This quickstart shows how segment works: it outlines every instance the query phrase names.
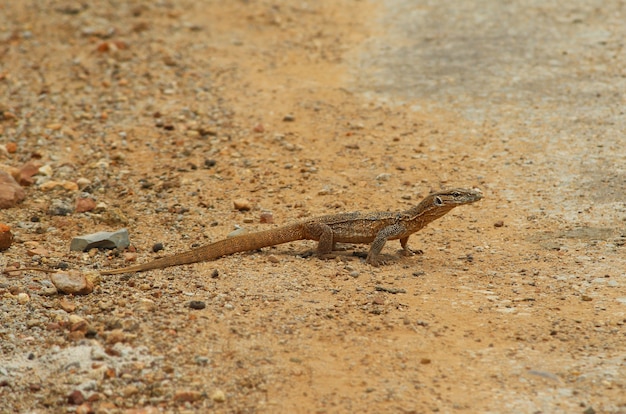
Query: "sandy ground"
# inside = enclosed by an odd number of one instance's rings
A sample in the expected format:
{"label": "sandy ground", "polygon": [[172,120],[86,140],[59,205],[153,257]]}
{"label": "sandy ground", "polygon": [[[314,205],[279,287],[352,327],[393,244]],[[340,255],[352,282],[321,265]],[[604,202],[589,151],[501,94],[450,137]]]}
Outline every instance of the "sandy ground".
{"label": "sandy ground", "polygon": [[[367,252],[367,246],[350,246],[333,261],[310,257],[315,243],[302,241],[197,264],[131,275],[102,277],[93,294],[73,297],[52,293],[46,275],[29,271],[0,277],[0,412],[337,412],[626,413],[626,305],[624,125],[625,84],[624,7],[622,2],[573,2],[566,7],[531,1],[526,7],[492,2],[325,1],[127,1],[85,2],[41,0],[0,4],[0,142],[18,144],[15,154],[0,153],[2,164],[19,167],[32,159],[47,167],[18,207],[0,211],[0,220],[12,227],[17,242],[1,255],[2,265],[68,267],[88,274],[178,252],[223,238],[238,226],[254,231],[308,217],[345,211],[402,211],[432,191],[450,187],[480,187],[486,196],[479,203],[457,209],[411,238],[411,246],[425,254],[401,258],[397,242],[385,247],[386,267],[372,268],[350,252]],[[69,241],[77,235],[128,227],[133,247],[128,251],[69,252]],[[94,199],[99,206],[91,212],[56,215],[58,205],[73,207],[80,194]],[[81,191],[44,186],[52,180],[81,183]],[[243,213],[232,208],[234,199],[247,199],[252,209]],[[261,214],[270,212],[275,224],[261,223]],[[204,301],[205,309],[190,309],[190,301]],[[165,250],[153,254],[154,243],[163,243]]]}

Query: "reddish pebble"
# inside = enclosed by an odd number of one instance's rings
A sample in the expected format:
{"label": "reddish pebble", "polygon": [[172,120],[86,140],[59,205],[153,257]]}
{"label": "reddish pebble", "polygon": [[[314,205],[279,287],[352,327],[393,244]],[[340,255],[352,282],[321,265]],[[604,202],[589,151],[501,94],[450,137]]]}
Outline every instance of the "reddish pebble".
{"label": "reddish pebble", "polygon": [[77,390],[72,391],[68,396],[68,403],[74,405],[81,405],[85,400],[85,399],[81,391]]}
{"label": "reddish pebble", "polygon": [[17,150],[17,144],[14,142],[10,142],[6,144],[6,148],[7,152],[12,154],[16,152]]}
{"label": "reddish pebble", "polygon": [[253,129],[253,131],[257,133],[261,133],[265,131],[263,124],[258,123],[260,124],[255,125]]}
{"label": "reddish pebble", "polygon": [[31,186],[34,182],[33,176],[39,173],[39,170],[42,165],[40,163],[31,161],[23,165],[19,170],[19,174],[17,178],[16,178],[20,185],[25,186]]}
{"label": "reddish pebble", "polygon": [[76,202],[75,211],[78,213],[86,212],[95,209],[96,205],[96,203],[93,199],[89,198],[78,198]]}
{"label": "reddish pebble", "polygon": [[499,228],[499,227],[503,227],[504,226],[504,222],[501,220],[499,221],[498,221],[494,223],[494,227]]}
{"label": "reddish pebble", "polygon": [[260,223],[263,223],[270,224],[274,223],[273,216],[274,215],[270,212],[262,212],[260,216]]}
{"label": "reddish pebble", "polygon": [[0,171],[0,209],[12,208],[17,204],[24,200],[26,195],[24,191],[11,175],[3,171]]}
{"label": "reddish pebble", "polygon": [[8,249],[11,245],[13,241],[13,235],[10,228],[7,225],[0,223],[0,251],[3,251]]}

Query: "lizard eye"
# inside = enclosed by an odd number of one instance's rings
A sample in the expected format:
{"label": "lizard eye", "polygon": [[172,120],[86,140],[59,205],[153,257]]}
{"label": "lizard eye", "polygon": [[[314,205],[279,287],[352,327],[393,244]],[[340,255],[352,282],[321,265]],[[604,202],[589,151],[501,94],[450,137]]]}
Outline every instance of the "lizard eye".
{"label": "lizard eye", "polygon": [[443,205],[443,200],[438,196],[434,198],[434,203],[436,206],[440,206]]}
{"label": "lizard eye", "polygon": [[454,198],[458,198],[462,195],[461,194],[460,192],[453,192],[453,194],[452,194]]}

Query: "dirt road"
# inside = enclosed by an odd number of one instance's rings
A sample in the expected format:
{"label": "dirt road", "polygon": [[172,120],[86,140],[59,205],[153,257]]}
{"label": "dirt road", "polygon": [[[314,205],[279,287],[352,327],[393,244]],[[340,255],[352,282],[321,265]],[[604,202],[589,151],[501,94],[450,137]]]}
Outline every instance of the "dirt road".
{"label": "dirt road", "polygon": [[[56,293],[46,275],[29,271],[0,275],[0,412],[378,412],[583,413],[626,412],[626,291],[624,165],[624,10],[622,2],[576,1],[565,6],[531,2],[524,7],[493,1],[454,2],[366,1],[145,1],[88,3],[46,0],[0,4],[0,144],[15,143],[16,152],[0,152],[0,161],[7,169],[35,161],[44,167],[18,207],[0,211],[0,221],[11,226],[17,240],[1,257],[1,265],[68,267],[93,276],[99,269],[123,266],[221,239],[238,226],[254,231],[312,216],[347,211],[404,210],[431,191],[454,186],[481,188],[486,197],[479,203],[457,209],[411,238],[410,245],[424,254],[402,258],[392,242],[384,250],[389,264],[374,269],[350,253],[366,251],[367,246],[350,246],[331,261],[309,257],[314,243],[299,242],[204,263],[137,274],[101,278],[90,295],[69,296]],[[126,251],[69,252],[70,240],[77,235],[128,227],[133,247]],[[78,198],[94,199],[95,209],[75,211]],[[234,209],[235,199],[250,205],[247,211]],[[162,242],[165,251],[153,252],[154,244]]]}

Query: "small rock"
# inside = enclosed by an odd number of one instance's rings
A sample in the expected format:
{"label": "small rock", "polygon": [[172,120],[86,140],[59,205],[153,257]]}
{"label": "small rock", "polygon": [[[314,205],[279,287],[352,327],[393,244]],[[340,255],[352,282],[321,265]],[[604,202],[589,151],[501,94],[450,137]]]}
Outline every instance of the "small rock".
{"label": "small rock", "polygon": [[130,397],[139,393],[139,388],[136,386],[131,384],[124,387],[121,392],[122,396],[126,398]]}
{"label": "small rock", "polygon": [[280,263],[280,259],[274,255],[272,254],[268,256],[267,255],[267,260],[271,263]]}
{"label": "small rock", "polygon": [[377,175],[375,179],[378,181],[389,181],[390,177],[391,179],[391,174],[389,173],[382,173],[378,175]]}
{"label": "small rock", "polygon": [[94,287],[93,283],[80,273],[70,273],[58,272],[50,275],[50,279],[57,289],[59,291],[66,294],[85,295],[93,292]]}
{"label": "small rock", "polygon": [[85,188],[90,185],[91,185],[92,182],[88,179],[83,177],[77,179],[76,183],[81,190]]}
{"label": "small rock", "polygon": [[76,237],[71,241],[70,250],[73,251],[87,251],[93,248],[101,248],[114,249],[112,248],[124,249],[130,245],[128,230],[124,228],[114,232],[100,232]]}
{"label": "small rock", "polygon": [[48,209],[48,214],[52,216],[66,216],[72,214],[73,208],[68,201],[58,199],[54,199]]}
{"label": "small rock", "polygon": [[165,249],[163,243],[155,243],[152,247],[152,251],[156,253],[157,252]]}
{"label": "small rock", "polygon": [[2,223],[0,223],[0,251],[2,251],[6,250],[12,245],[13,239],[13,235],[11,231],[10,227]]}
{"label": "small rock", "polygon": [[189,306],[191,309],[195,309],[198,310],[206,308],[206,303],[202,301],[194,300],[192,301],[190,301]]}
{"label": "small rock", "polygon": [[260,223],[268,224],[272,224],[274,221],[273,214],[270,212],[262,212],[260,216]]}
{"label": "small rock", "polygon": [[237,199],[233,200],[234,208],[239,211],[247,211],[251,210],[251,205],[248,199]]}
{"label": "small rock", "polygon": [[108,335],[107,336],[106,343],[110,345],[123,342],[127,339],[122,329],[115,329],[111,331],[110,331]]}
{"label": "small rock", "polygon": [[23,305],[24,304],[28,303],[30,300],[29,294],[22,292],[17,295],[17,299],[19,303]]}
{"label": "small rock", "polygon": [[226,398],[224,391],[217,389],[211,395],[211,399],[216,402],[223,402],[227,399]]}
{"label": "small rock", "polygon": [[49,252],[47,249],[40,247],[35,247],[37,248],[30,249],[26,252],[28,256],[32,257],[36,256],[45,257],[49,256]]}
{"label": "small rock", "polygon": [[501,220],[494,222],[494,227],[499,228],[499,227],[503,227],[504,226],[504,222]]}
{"label": "small rock", "polygon": [[17,144],[14,142],[8,142],[5,147],[6,147],[7,152],[11,154],[17,152]]}
{"label": "small rock", "polygon": [[180,390],[175,392],[174,399],[177,402],[194,402],[199,400],[203,397],[201,393],[197,391],[187,390]]}
{"label": "small rock", "polygon": [[40,163],[31,161],[23,165],[19,170],[18,174],[16,178],[20,185],[25,186],[31,186],[34,182],[33,176],[39,173],[39,168],[40,170],[41,165]]}
{"label": "small rock", "polygon": [[0,171],[0,209],[4,209],[11,208],[23,201],[26,195],[24,191],[11,175],[3,171]]}
{"label": "small rock", "polygon": [[49,164],[48,164],[40,167],[38,170],[39,173],[45,176],[50,177],[52,176],[54,172],[52,168]]}
{"label": "small rock", "polygon": [[68,403],[74,405],[80,405],[84,403],[85,399],[81,391],[79,390],[73,390],[68,396]]}
{"label": "small rock", "polygon": [[295,120],[295,116],[292,114],[287,114],[283,117],[283,121],[286,122],[294,122]]}
{"label": "small rock", "polygon": [[86,212],[95,209],[96,205],[96,203],[93,199],[89,198],[79,198],[76,200],[75,211],[78,213]]}
{"label": "small rock", "polygon": [[60,308],[66,312],[71,313],[76,309],[76,304],[68,300],[64,297],[60,299],[59,304]]}
{"label": "small rock", "polygon": [[259,123],[260,124],[256,124],[253,128],[253,131],[257,133],[261,133],[265,131],[263,124]]}

